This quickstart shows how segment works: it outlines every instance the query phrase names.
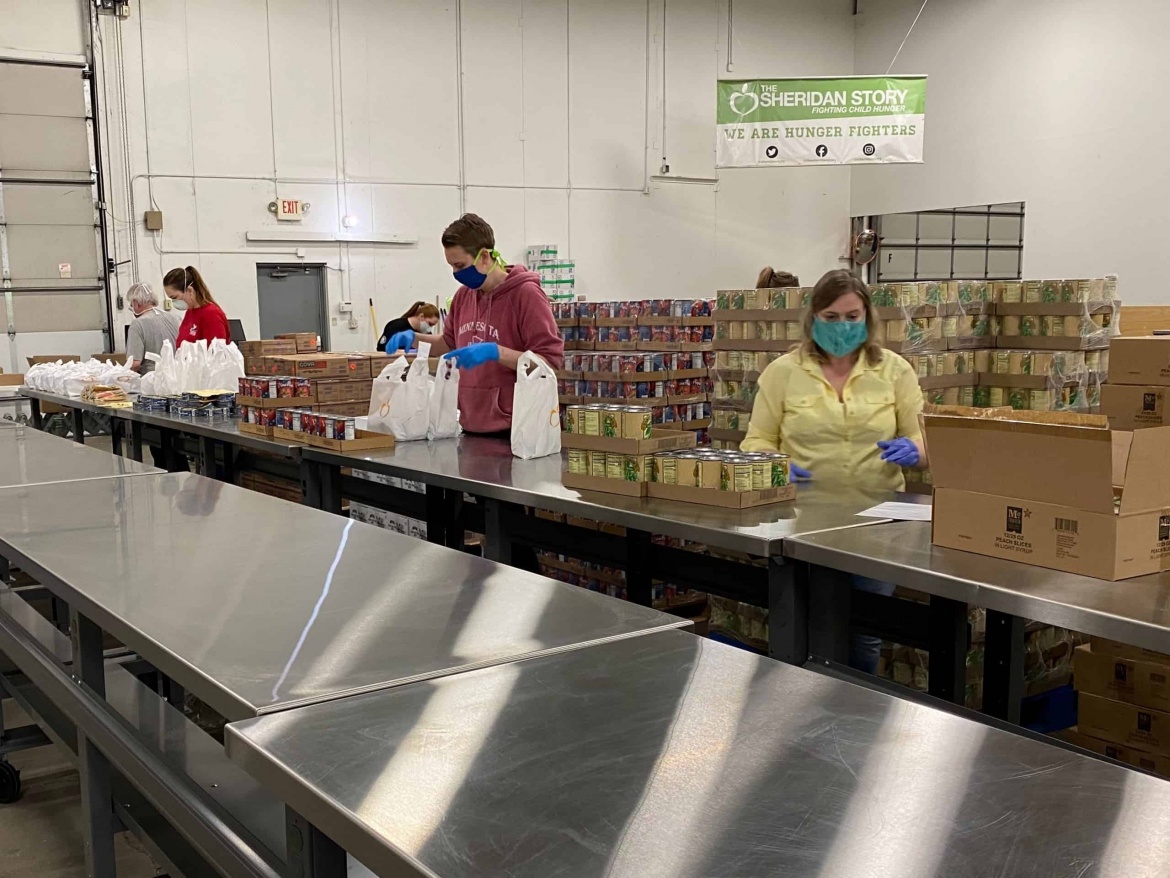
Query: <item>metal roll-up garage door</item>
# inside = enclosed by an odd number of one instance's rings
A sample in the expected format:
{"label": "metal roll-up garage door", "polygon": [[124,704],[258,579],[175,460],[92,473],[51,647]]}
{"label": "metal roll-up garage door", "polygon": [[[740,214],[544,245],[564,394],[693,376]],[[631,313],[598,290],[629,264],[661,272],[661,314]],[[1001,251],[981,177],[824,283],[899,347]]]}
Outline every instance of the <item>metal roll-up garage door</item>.
{"label": "metal roll-up garage door", "polygon": [[[95,353],[102,345],[101,333],[108,329],[100,221],[97,206],[95,146],[88,80],[83,67],[0,61],[0,266],[3,270],[4,312],[0,319],[7,331],[8,357],[0,363],[23,371],[23,356],[41,353]],[[71,342],[89,349],[72,351],[53,349]]]}

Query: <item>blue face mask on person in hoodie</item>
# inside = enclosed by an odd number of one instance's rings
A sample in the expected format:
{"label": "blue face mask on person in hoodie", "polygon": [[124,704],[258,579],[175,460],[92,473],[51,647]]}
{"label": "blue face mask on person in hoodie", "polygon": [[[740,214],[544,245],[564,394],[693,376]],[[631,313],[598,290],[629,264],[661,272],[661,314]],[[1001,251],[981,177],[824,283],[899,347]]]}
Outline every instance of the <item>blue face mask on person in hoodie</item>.
{"label": "blue face mask on person in hoodie", "polygon": [[[471,265],[457,271],[453,272],[454,279],[470,289],[480,289],[486,281],[488,275],[476,268],[476,263],[484,252],[482,248],[476,255]],[[488,251],[494,265],[501,268],[505,267],[504,261],[496,249]]]}

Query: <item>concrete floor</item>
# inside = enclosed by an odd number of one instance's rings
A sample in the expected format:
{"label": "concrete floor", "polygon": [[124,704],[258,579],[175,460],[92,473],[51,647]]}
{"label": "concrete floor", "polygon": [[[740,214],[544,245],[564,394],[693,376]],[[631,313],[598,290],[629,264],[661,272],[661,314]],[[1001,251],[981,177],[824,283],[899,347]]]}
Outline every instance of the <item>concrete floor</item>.
{"label": "concrete floor", "polygon": [[[21,771],[23,795],[16,803],[0,806],[0,878],[85,878],[78,775],[67,752],[54,745],[13,754],[9,761]],[[131,833],[120,833],[115,840],[118,878],[151,878],[167,874],[154,864],[137,839]],[[10,699],[3,704],[6,726],[13,727],[27,724],[27,717]]]}

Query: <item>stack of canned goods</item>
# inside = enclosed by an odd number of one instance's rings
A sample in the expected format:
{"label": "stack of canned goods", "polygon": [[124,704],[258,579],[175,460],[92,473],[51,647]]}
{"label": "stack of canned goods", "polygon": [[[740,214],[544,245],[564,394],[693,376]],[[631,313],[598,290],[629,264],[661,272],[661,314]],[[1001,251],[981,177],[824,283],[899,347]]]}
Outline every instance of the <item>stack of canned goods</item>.
{"label": "stack of canned goods", "polygon": [[239,378],[238,393],[242,396],[262,399],[293,398],[310,398],[314,395],[312,379],[287,376],[261,377],[249,376]]}
{"label": "stack of canned goods", "polygon": [[173,397],[150,396],[140,395],[134,401],[133,406],[135,410],[158,413],[165,413],[169,412],[172,401],[177,401]]}
{"label": "stack of canned goods", "polygon": [[565,413],[565,432],[586,435],[628,439],[650,439],[652,431],[652,412],[649,407],[641,406],[584,404],[567,406]]}
{"label": "stack of canned goods", "polygon": [[653,457],[649,455],[639,455],[611,452],[570,449],[568,453],[568,470],[570,474],[636,482],[648,482],[654,480]]}
{"label": "stack of canned goods", "polygon": [[170,403],[170,412],[183,419],[196,420],[226,421],[232,417],[235,399],[235,394],[231,392],[185,392]]}
{"label": "stack of canned goods", "polygon": [[276,409],[264,409],[254,406],[240,406],[240,417],[243,422],[259,426],[276,426]]}
{"label": "stack of canned goods", "polygon": [[654,456],[654,480],[663,484],[707,488],[738,492],[757,491],[786,486],[790,483],[789,456],[776,452],[733,452],[708,449],[689,450],[661,453]]}
{"label": "stack of canned goods", "polygon": [[353,440],[356,436],[356,418],[322,414],[302,409],[283,409],[276,409],[274,425],[282,429],[307,435],[336,440]]}

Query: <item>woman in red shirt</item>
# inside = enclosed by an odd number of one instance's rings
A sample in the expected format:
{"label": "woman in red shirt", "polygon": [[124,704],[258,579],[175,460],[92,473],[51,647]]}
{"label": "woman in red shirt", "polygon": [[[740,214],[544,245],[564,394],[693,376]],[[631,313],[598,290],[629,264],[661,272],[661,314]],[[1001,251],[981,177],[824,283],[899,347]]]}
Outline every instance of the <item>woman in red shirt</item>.
{"label": "woman in red shirt", "polygon": [[196,268],[188,266],[184,268],[174,268],[164,276],[164,288],[174,307],[185,312],[177,336],[176,347],[181,346],[185,342],[196,342],[203,338],[210,343],[213,339],[220,338],[227,342],[231,341],[229,325],[225,313],[215,301]]}

